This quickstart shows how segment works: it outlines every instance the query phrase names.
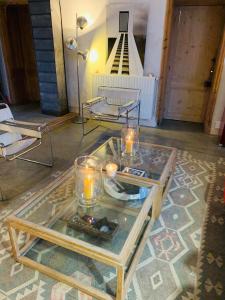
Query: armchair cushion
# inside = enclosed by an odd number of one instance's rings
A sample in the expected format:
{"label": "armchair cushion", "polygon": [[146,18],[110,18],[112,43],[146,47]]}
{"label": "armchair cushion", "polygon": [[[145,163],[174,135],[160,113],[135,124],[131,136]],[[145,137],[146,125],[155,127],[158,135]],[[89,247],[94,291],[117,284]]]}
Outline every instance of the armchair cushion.
{"label": "armchair cushion", "polygon": [[5,133],[0,133],[0,146],[4,147],[14,143],[15,142],[16,142],[22,139],[22,136],[20,134],[16,133],[15,133],[3,132]]}
{"label": "armchair cushion", "polygon": [[100,101],[104,100],[104,97],[94,97],[96,98],[92,98],[86,101],[87,106],[88,105],[91,105]]}
{"label": "armchair cushion", "polygon": [[136,89],[123,88],[111,87],[106,87],[100,86],[98,89],[98,97],[94,98],[88,101],[88,108],[90,112],[98,117],[105,118],[113,117],[113,119],[117,119],[134,108],[139,104],[139,98],[140,90]]}
{"label": "armchair cushion", "polygon": [[105,116],[103,115],[116,116],[114,117],[118,116],[119,112],[119,106],[115,105],[108,105],[105,100],[101,101],[100,101],[94,104],[89,108],[90,112],[98,116]]}
{"label": "armchair cushion", "polygon": [[18,121],[11,119],[3,121],[0,124],[0,130],[7,132],[16,133],[23,135],[29,136],[31,137],[40,138],[42,137],[42,133],[46,128],[46,124],[38,124],[27,122]]}
{"label": "armchair cushion", "polygon": [[26,139],[19,140],[11,144],[4,146],[2,145],[4,144],[0,144],[0,156],[5,157],[12,155],[18,154],[20,152],[26,149],[30,146],[35,142],[38,140],[35,138],[28,138]]}

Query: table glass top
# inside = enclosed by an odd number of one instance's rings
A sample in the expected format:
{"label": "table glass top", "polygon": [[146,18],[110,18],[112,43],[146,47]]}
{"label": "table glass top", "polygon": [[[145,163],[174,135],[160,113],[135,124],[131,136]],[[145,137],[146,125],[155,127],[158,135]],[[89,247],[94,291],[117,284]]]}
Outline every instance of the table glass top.
{"label": "table glass top", "polygon": [[105,164],[111,161],[116,162],[119,168],[119,171],[123,172],[127,171],[132,172],[132,176],[138,174],[139,178],[142,176],[146,178],[155,180],[160,182],[160,178],[171,155],[174,148],[169,148],[157,145],[153,145],[148,143],[139,143],[139,151],[135,157],[123,157],[121,154],[121,138],[111,138],[93,152],[92,151],[92,155],[99,157]]}
{"label": "table glass top", "polygon": [[[122,182],[117,179],[112,180],[104,176],[104,188],[97,205],[93,208],[85,209],[78,206],[78,200],[74,194],[74,188],[75,184],[73,174],[73,170],[71,170],[56,184],[47,188],[42,194],[18,212],[16,216],[27,221],[46,227],[63,234],[89,243],[90,244],[119,255],[139,215],[148,196],[153,187],[144,187]],[[94,217],[96,221],[106,218],[110,222],[116,225],[116,229],[112,239],[106,240],[98,236],[97,237],[76,228],[71,225],[71,220],[75,217],[81,218],[85,215]],[[129,200],[117,200],[118,196]]]}

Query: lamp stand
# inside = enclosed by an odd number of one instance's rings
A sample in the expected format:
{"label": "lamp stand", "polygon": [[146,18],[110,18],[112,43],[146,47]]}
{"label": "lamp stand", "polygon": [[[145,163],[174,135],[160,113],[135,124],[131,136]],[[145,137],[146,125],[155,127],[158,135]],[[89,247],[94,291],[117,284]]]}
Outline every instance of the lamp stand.
{"label": "lamp stand", "polygon": [[[77,58],[76,70],[77,76],[77,91],[78,101],[79,115],[75,117],[74,121],[73,122],[73,123],[80,124],[86,123],[88,121],[83,117],[81,115],[81,104],[80,93],[80,89],[79,72],[79,57],[78,55],[76,56]],[[79,39],[77,39],[78,37],[78,32],[77,17],[77,13],[76,15],[76,41]]]}

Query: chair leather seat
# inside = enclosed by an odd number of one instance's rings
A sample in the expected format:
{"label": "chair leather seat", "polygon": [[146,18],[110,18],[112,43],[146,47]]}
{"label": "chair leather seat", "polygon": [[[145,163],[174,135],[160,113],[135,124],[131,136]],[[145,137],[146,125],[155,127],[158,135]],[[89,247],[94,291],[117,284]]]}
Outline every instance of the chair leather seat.
{"label": "chair leather seat", "polygon": [[16,154],[32,145],[33,143],[37,141],[37,138],[26,138],[28,139],[19,140],[15,142],[14,143],[1,148],[0,149],[0,156],[4,157]]}
{"label": "chair leather seat", "polygon": [[111,115],[116,117],[119,116],[119,106],[112,105],[108,105],[106,102],[102,101],[96,103],[90,107],[90,111],[96,115],[100,115],[98,116],[105,115]]}

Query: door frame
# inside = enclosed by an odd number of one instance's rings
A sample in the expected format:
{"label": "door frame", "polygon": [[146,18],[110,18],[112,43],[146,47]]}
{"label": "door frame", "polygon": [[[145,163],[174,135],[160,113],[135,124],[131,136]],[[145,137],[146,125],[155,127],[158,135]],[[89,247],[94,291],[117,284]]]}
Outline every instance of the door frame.
{"label": "door frame", "polygon": [[[169,55],[171,43],[172,22],[173,18],[173,13],[175,5],[175,0],[167,0],[166,14],[165,18],[164,27],[164,33],[162,49],[161,62],[159,82],[159,88],[157,100],[157,120],[158,124],[162,121],[165,105],[165,93],[168,76]],[[221,42],[218,53],[212,85],[210,91],[208,103],[206,108],[206,112],[204,120],[204,129],[206,133],[210,134],[212,123],[213,114],[214,112],[218,94],[223,68],[223,64],[225,57],[225,26],[224,24],[223,36],[222,34]],[[219,0],[211,1],[203,0],[199,1],[197,0],[193,0],[192,5],[225,5],[225,1],[217,1]],[[190,1],[186,0],[182,0],[182,5],[190,5]]]}

